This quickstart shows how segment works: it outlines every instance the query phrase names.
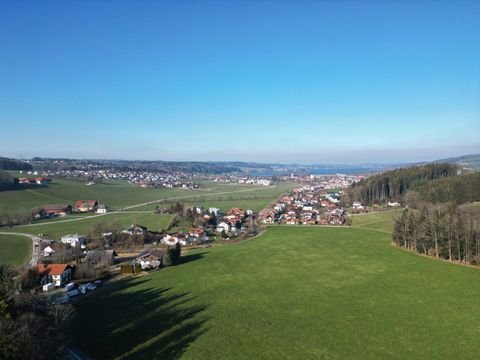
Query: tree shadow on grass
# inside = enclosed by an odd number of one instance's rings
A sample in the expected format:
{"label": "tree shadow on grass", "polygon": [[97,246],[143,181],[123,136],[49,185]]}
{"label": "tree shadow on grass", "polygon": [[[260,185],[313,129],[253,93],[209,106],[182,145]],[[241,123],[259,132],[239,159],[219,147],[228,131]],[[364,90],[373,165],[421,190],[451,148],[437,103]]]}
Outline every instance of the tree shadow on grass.
{"label": "tree shadow on grass", "polygon": [[114,358],[129,359],[150,359],[154,358],[175,359],[181,356],[192,342],[208,330],[205,324],[208,319],[202,314],[207,307],[198,303],[198,299],[187,293],[176,293],[170,288],[161,288],[149,287],[150,281],[141,279],[131,279],[118,282],[90,295],[79,304],[75,318],[71,323],[72,342],[94,359],[110,359]]}
{"label": "tree shadow on grass", "polygon": [[181,256],[179,260],[177,265],[181,265],[186,263],[202,259],[203,258],[204,258],[207,253],[208,252],[202,252],[200,253],[196,253],[184,255]]}

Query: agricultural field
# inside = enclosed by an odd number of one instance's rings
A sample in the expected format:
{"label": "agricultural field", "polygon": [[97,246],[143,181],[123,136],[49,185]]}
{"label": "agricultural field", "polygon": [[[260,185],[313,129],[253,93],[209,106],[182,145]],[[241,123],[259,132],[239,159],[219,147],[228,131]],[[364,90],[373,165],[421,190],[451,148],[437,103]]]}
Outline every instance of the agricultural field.
{"label": "agricultural field", "polygon": [[[58,178],[52,178],[52,183],[47,186],[32,187],[28,189],[0,192],[0,210],[13,214],[19,211],[30,209],[47,204],[64,203],[72,204],[77,199],[95,199],[105,204],[113,210],[157,200],[184,201],[195,198],[205,201],[211,196],[224,196],[228,200],[235,200],[237,196],[247,195],[260,197],[273,200],[283,192],[294,187],[289,183],[282,183],[277,186],[270,187],[236,184],[230,184],[211,182],[203,182],[201,189],[192,191],[176,188],[172,189],[166,188],[146,189],[131,185],[125,181],[106,181],[103,185],[99,183],[93,186],[86,186],[84,181],[65,180]],[[149,206],[137,209],[154,209],[154,204]]]}
{"label": "agricultural field", "polygon": [[14,235],[6,235],[0,234],[0,264],[18,265],[22,265],[26,263],[29,259],[31,255],[32,243],[30,238],[22,236]]}
{"label": "agricultural field", "polygon": [[225,212],[234,207],[245,209],[252,209],[258,212],[266,207],[275,200],[283,193],[291,190],[299,185],[292,183],[279,183],[278,185],[269,187],[262,186],[260,187],[249,185],[215,183],[211,182],[215,187],[214,189],[207,188],[213,193],[191,193],[190,197],[181,199],[171,200],[166,199],[158,204],[144,206],[135,208],[139,210],[154,210],[157,205],[161,207],[167,207],[176,202],[184,202],[186,206],[200,206],[205,208],[216,207]]}
{"label": "agricultural field", "polygon": [[44,237],[55,240],[59,240],[64,235],[72,233],[77,233],[86,235],[95,222],[102,222],[106,224],[117,224],[126,227],[133,224],[139,224],[145,226],[150,230],[155,231],[159,231],[167,228],[172,218],[172,215],[161,215],[148,212],[122,212],[120,213],[114,213],[98,216],[93,216],[82,218],[60,220],[53,222],[45,222],[40,224],[20,226],[9,228],[8,231],[13,232],[29,233],[36,235],[41,233]]}
{"label": "agricultural field", "polygon": [[[472,286],[480,281],[479,270],[430,259],[392,247],[388,227],[389,221],[385,212],[357,222],[358,228],[288,227],[270,227],[259,237],[233,245],[193,251],[183,256],[181,264],[144,276],[111,283],[81,300],[70,333],[71,342],[94,358],[148,359],[154,358],[217,359],[287,358],[322,359],[477,359],[480,315],[479,309],[480,287]],[[375,231],[360,228],[375,223]]]}

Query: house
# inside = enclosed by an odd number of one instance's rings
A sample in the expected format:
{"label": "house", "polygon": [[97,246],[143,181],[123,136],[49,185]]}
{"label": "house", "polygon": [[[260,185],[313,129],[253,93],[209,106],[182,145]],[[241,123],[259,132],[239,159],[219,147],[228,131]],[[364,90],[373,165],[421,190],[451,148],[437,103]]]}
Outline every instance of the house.
{"label": "house", "polygon": [[55,215],[63,215],[68,214],[72,212],[72,206],[67,204],[50,204],[48,205],[44,205],[41,210],[43,210],[46,214],[50,215],[54,214]]}
{"label": "house", "polygon": [[178,236],[166,234],[160,241],[160,243],[165,244],[169,246],[173,246],[177,244],[179,242],[179,238]]}
{"label": "house", "polygon": [[147,231],[147,227],[140,225],[136,224],[132,224],[130,227],[122,231],[122,233],[128,234],[131,235],[145,235],[145,234]]}
{"label": "house", "polygon": [[61,242],[65,244],[69,244],[73,247],[75,247],[80,246],[82,249],[86,247],[86,237],[82,235],[76,234],[70,234],[66,235],[61,238]]}
{"label": "house", "polygon": [[190,232],[189,233],[189,237],[192,242],[197,242],[195,243],[201,242],[209,241],[208,236],[206,236],[205,230],[202,228],[192,228]]}
{"label": "house", "polygon": [[66,264],[40,264],[37,266],[41,279],[41,284],[44,285],[50,283],[54,283],[58,287],[70,281],[72,277],[72,269],[70,265]]}
{"label": "house", "polygon": [[55,251],[52,247],[48,245],[48,246],[43,249],[44,257],[48,257],[52,255]]}
{"label": "house", "polygon": [[157,268],[161,265],[164,253],[162,250],[151,250],[143,253],[138,256],[133,262],[135,264],[140,264],[142,270],[148,270]]}
{"label": "house", "polygon": [[98,214],[103,214],[107,213],[107,210],[105,204],[98,204],[96,212]]}
{"label": "house", "polygon": [[230,224],[229,224],[225,222],[222,222],[217,225],[216,230],[218,232],[224,232],[222,231],[229,232],[230,230]]}
{"label": "house", "polygon": [[113,250],[91,250],[86,252],[86,261],[91,264],[107,265],[108,266],[112,265],[114,262],[114,258],[119,255]]}
{"label": "house", "polygon": [[75,207],[77,211],[82,212],[88,212],[92,211],[97,208],[98,202],[99,201],[93,200],[78,200],[76,201],[75,202]]}
{"label": "house", "polygon": [[209,213],[213,213],[216,217],[219,214],[220,210],[219,208],[212,207],[211,206],[208,210]]}

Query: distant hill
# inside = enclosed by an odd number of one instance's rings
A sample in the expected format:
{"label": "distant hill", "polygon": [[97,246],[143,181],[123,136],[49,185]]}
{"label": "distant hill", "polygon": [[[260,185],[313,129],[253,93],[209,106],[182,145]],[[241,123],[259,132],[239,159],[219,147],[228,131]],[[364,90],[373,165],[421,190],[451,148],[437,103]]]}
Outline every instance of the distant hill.
{"label": "distant hill", "polygon": [[468,168],[476,171],[480,170],[480,154],[472,154],[468,155],[465,155],[457,157],[454,157],[443,159],[438,160],[438,162],[445,162],[457,164],[462,168]]}

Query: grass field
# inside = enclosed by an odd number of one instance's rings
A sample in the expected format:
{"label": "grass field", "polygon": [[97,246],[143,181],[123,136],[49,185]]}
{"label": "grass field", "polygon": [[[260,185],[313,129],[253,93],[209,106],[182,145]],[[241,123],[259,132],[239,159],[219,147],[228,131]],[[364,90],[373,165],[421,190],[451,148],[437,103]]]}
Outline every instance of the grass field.
{"label": "grass field", "polygon": [[[134,279],[112,283],[85,298],[79,303],[77,316],[71,328],[72,342],[97,359],[121,358],[126,359],[174,358],[197,359],[280,359],[477,359],[480,315],[479,309],[480,287],[476,286],[480,279],[478,270],[425,258],[391,247],[389,234],[382,232],[389,227],[386,214],[379,214],[375,225],[382,231],[372,231],[360,228],[271,227],[260,237],[233,245],[188,253],[180,265]],[[362,218],[356,226],[370,223]]]}
{"label": "grass field", "polygon": [[390,234],[392,233],[395,214],[401,210],[396,210],[394,211],[387,211],[374,213],[370,213],[359,215],[353,215],[352,220],[352,227],[359,228],[384,232]]}
{"label": "grass field", "polygon": [[23,236],[9,235],[4,235],[0,234],[0,264],[19,265],[26,263],[29,259],[31,255],[32,244],[31,239]]}
{"label": "grass field", "polygon": [[[20,190],[0,192],[0,209],[12,213],[22,210],[27,210],[47,204],[58,203],[66,203],[70,204],[79,199],[96,199],[113,209],[117,209],[138,204],[163,199],[167,201],[172,198],[180,198],[174,201],[191,201],[194,197],[206,202],[211,195],[215,198],[222,197],[222,200],[230,200],[241,199],[247,195],[251,197],[256,196],[271,200],[267,204],[272,201],[283,192],[294,187],[289,183],[282,183],[277,186],[268,187],[237,184],[231,184],[212,182],[203,182],[201,189],[193,191],[163,188],[153,189],[145,189],[131,185],[124,181],[108,181],[103,184],[97,184],[93,186],[86,186],[83,181],[76,181],[54,178],[50,186]],[[215,195],[214,194],[232,192],[232,194]],[[153,209],[155,205],[149,205],[147,209]]]}
{"label": "grass field", "polygon": [[108,224],[118,223],[122,226],[128,226],[132,224],[138,224],[146,226],[149,230],[158,231],[162,229],[166,229],[173,215],[160,215],[148,212],[141,212],[131,213],[123,212],[121,213],[113,213],[97,217],[89,217],[73,221],[58,221],[34,225],[23,226],[19,226],[8,229],[8,231],[15,232],[29,233],[35,235],[41,233],[46,237],[51,239],[58,240],[64,235],[72,233],[77,233],[86,235],[94,223],[99,221]]}

